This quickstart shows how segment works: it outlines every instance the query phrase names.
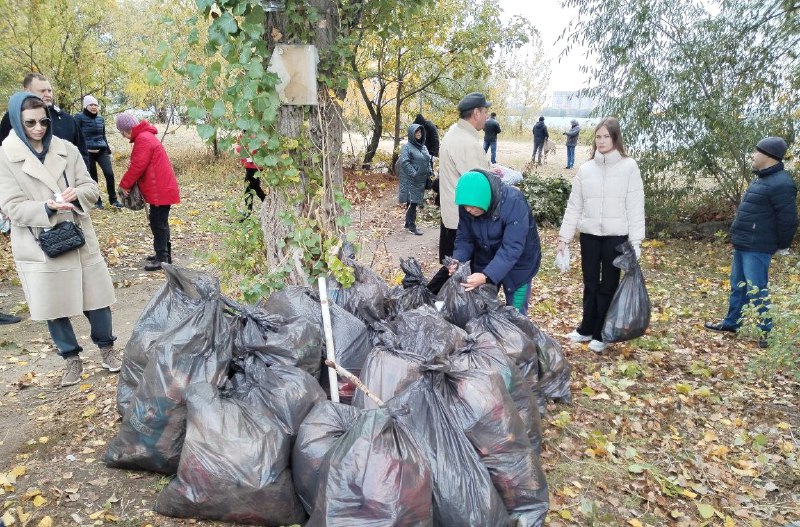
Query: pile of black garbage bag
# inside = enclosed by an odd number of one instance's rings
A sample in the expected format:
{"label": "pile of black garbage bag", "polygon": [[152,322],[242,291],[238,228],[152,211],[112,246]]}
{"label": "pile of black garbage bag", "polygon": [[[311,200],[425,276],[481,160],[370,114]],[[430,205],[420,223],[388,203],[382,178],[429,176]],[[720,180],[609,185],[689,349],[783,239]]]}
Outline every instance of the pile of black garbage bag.
{"label": "pile of black garbage bag", "polygon": [[[468,263],[461,266],[436,297],[429,293],[419,264],[412,258],[402,261],[403,285],[391,289],[373,272],[351,257],[342,259],[355,270],[356,283],[348,289],[328,279],[336,362],[355,375],[380,400],[379,404],[341,376],[337,387],[328,387],[320,297],[312,288],[288,287],[254,306],[240,304],[221,295],[218,281],[206,274],[164,265],[167,281],[144,309],[127,344],[118,388],[117,407],[123,419],[103,458],[109,467],[151,471],[175,476],[156,498],[155,511],[170,516],[272,526],[299,524],[310,526],[370,525],[403,526],[543,526],[548,507],[548,488],[541,466],[541,412],[547,399],[568,399],[570,368],[559,345],[525,317],[499,304],[491,287],[467,292],[459,285],[470,272]],[[331,388],[338,391],[341,403],[328,401]]]}

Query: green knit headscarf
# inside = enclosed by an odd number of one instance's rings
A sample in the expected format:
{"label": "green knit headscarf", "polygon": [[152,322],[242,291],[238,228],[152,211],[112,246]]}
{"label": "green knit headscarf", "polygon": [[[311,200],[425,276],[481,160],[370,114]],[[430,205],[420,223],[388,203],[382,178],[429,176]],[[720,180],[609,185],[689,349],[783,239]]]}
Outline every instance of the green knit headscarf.
{"label": "green knit headscarf", "polygon": [[475,171],[471,171],[463,174],[458,181],[455,192],[455,204],[463,206],[472,206],[477,207],[485,211],[489,209],[492,197],[490,184],[487,178],[484,174]]}

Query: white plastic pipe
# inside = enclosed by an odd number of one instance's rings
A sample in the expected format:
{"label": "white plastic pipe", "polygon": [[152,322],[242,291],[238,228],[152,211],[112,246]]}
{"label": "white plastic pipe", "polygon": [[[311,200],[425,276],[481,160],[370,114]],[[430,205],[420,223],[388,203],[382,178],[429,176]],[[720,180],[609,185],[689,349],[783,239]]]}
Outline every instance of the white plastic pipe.
{"label": "white plastic pipe", "polygon": [[[318,281],[323,323],[326,345],[326,359],[336,362],[335,352],[333,340],[329,301],[327,291],[326,281],[324,277],[320,277]],[[337,374],[334,368],[329,367],[328,372],[330,389],[331,401],[339,403],[338,379]]]}

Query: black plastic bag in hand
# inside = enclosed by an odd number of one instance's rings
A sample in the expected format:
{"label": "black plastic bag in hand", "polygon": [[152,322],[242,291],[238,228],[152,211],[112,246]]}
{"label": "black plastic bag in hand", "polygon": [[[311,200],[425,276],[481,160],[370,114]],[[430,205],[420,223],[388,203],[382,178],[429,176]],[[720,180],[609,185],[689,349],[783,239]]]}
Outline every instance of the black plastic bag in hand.
{"label": "black plastic bag in hand", "polygon": [[222,300],[203,302],[202,307],[158,338],[152,345],[157,351],[146,367],[141,381],[125,413],[117,435],[109,444],[103,460],[110,467],[153,471],[170,475],[176,473],[186,428],[185,390],[192,384],[203,382],[220,385],[226,378],[232,355],[231,321],[224,316]]}
{"label": "black plastic bag in hand", "polygon": [[396,422],[392,413],[384,408],[363,412],[347,433],[341,437],[325,459],[321,473],[315,508],[306,527],[329,527],[350,525],[408,527],[433,527],[433,505],[432,474],[423,454],[408,434]]}
{"label": "black plastic bag in hand", "polygon": [[[464,329],[468,322],[483,313],[497,308],[499,304],[497,297],[497,288],[492,285],[486,284],[467,292],[463,284],[472,273],[469,262],[459,264],[457,269],[443,285],[437,296],[437,300],[444,302],[442,312],[446,320]],[[443,265],[448,266],[453,260],[447,257]]]}
{"label": "black plastic bag in hand", "polygon": [[602,331],[603,342],[618,342],[631,340],[643,336],[649,326],[651,311],[651,305],[644,278],[633,247],[631,242],[627,241],[616,248],[623,253],[614,259],[613,264],[625,273],[619,284],[608,309]]}
{"label": "black plastic bag in hand", "polygon": [[435,297],[427,287],[427,283],[420,265],[413,256],[406,259],[400,259],[400,264],[401,268],[405,274],[402,283],[402,287],[398,287],[391,291],[387,299],[387,316],[391,317],[395,316],[399,313],[415,309],[424,305],[433,305]]}
{"label": "black plastic bag in hand", "polygon": [[[502,500],[494,487],[487,468],[482,464],[473,446],[468,440],[436,386],[441,377],[435,374],[427,374],[393,399],[386,403],[388,408],[398,412],[396,420],[422,450],[433,474],[434,490],[434,525],[452,527],[509,526],[509,517]],[[404,407],[412,409],[408,414],[400,414]]]}
{"label": "black plastic bag in hand", "polygon": [[236,392],[224,390],[220,394],[216,387],[208,383],[192,384],[186,391],[187,429],[177,475],[159,495],[154,509],[160,514],[176,517],[214,520],[274,527],[304,522],[306,514],[295,493],[289,464],[290,438],[265,402],[270,398],[269,387],[252,385],[250,390],[260,392],[260,396],[247,401],[241,400]]}
{"label": "black plastic bag in hand", "polygon": [[325,400],[317,403],[308,414],[299,429],[292,451],[292,472],[296,491],[306,511],[311,514],[315,507],[321,467],[326,456],[342,436],[349,430],[362,411],[346,405]]}
{"label": "black plastic bag in hand", "polygon": [[145,367],[157,349],[149,346],[164,333],[202,306],[204,302],[215,302],[219,293],[219,284],[216,278],[204,273],[176,267],[169,264],[162,265],[167,281],[152,297],[141,313],[125,346],[122,366],[119,376],[117,391],[117,409],[120,415],[124,414],[142,377]]}

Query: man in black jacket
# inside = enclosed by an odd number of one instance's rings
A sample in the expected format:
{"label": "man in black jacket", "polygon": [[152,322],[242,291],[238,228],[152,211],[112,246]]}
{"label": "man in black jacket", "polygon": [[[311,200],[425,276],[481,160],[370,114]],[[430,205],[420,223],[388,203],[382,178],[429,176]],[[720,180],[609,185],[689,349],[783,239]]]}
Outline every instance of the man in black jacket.
{"label": "man in black jacket", "polygon": [[758,142],[752,157],[753,171],[757,176],[749,186],[739,207],[730,232],[731,240],[734,247],[730,279],[731,287],[728,313],[721,322],[705,324],[705,328],[713,331],[736,332],[741,325],[742,308],[751,301],[759,314],[759,327],[763,334],[758,343],[763,349],[768,346],[767,336],[773,324],[768,314],[769,303],[768,290],[768,272],[773,253],[786,254],[796,232],[798,224],[796,200],[797,190],[794,181],[785,169],[782,160],[787,150],[787,143],[780,137],[767,137]]}
{"label": "man in black jacket", "polygon": [[[52,128],[53,135],[74,144],[78,149],[88,169],[88,153],[84,139],[80,129],[72,116],[54,105],[53,90],[50,83],[45,76],[38,73],[28,73],[23,80],[23,90],[34,94],[41,98],[47,106]],[[0,121],[0,144],[7,137],[12,129],[8,113],[6,113]]]}
{"label": "man in black jacket", "polygon": [[492,112],[484,125],[484,137],[483,148],[485,153],[491,147],[490,161],[492,164],[496,164],[497,137],[501,130],[500,126],[496,119],[496,113]]}
{"label": "man in black jacket", "polygon": [[[549,132],[544,122],[545,120],[543,116],[540,116],[537,122],[532,129],[534,144],[532,160],[537,162],[538,165],[541,165],[544,145],[546,140],[549,139]],[[538,153],[538,161],[536,161],[537,151]]]}

